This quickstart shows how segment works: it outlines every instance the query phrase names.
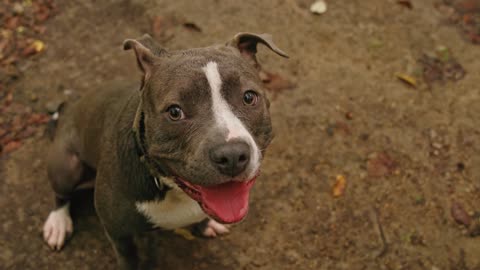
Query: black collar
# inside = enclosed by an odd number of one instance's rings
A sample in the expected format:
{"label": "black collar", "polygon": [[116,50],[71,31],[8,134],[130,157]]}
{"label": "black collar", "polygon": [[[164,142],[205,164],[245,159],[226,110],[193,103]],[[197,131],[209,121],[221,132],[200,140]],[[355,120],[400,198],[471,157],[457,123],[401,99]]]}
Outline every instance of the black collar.
{"label": "black collar", "polygon": [[162,181],[161,182],[161,177],[165,176],[164,170],[162,169],[160,164],[151,159],[147,151],[147,146],[145,138],[145,120],[144,114],[142,110],[142,103],[141,100],[138,108],[132,129],[132,131],[134,136],[136,149],[140,160],[146,167],[154,181],[155,185],[159,191],[164,191],[164,185]]}

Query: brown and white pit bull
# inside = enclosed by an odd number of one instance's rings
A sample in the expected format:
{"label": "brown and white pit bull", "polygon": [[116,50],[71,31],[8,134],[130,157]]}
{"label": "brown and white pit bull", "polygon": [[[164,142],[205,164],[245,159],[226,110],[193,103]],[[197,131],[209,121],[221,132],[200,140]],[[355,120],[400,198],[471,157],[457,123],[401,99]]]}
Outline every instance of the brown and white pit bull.
{"label": "brown and white pit bull", "polygon": [[133,241],[134,234],[153,228],[173,229],[201,222],[205,225],[203,235],[212,237],[229,231],[225,224],[240,222],[248,212],[249,192],[258,174],[263,154],[272,138],[269,104],[259,77],[259,65],[256,60],[257,43],[262,43],[279,55],[287,57],[272,41],[268,34],[238,33],[228,44],[180,51],[165,51],[147,35],[137,40],[129,39],[124,42],[124,50],[134,50],[138,66],[143,74],[139,91],[129,87],[112,87],[91,92],[74,104],[67,104],[60,115],[53,145],[48,156],[48,175],[55,194],[56,207],[49,215],[43,228],[44,239],[53,250],[60,250],[74,229],[69,212],[69,203],[72,193],[94,179],[96,211],[113,246],[121,269],[137,269],[138,259]]}

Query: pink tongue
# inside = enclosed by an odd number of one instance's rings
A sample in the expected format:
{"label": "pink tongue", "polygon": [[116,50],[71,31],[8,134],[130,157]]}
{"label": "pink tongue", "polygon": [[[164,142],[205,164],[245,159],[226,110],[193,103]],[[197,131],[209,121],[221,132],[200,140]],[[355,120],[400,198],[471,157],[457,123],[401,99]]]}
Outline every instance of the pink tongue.
{"label": "pink tongue", "polygon": [[204,210],[210,215],[223,223],[234,223],[243,219],[248,211],[249,192],[255,180],[255,178],[247,182],[241,182],[233,181],[211,187],[201,187],[199,191],[202,195],[202,201]]}

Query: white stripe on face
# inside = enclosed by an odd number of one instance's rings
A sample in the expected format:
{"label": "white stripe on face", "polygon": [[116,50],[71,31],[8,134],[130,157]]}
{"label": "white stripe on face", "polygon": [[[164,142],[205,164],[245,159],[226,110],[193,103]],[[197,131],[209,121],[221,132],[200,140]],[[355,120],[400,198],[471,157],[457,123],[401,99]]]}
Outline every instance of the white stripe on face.
{"label": "white stripe on face", "polygon": [[255,176],[255,174],[259,168],[260,156],[261,154],[256,143],[241,121],[232,111],[229,105],[222,95],[221,92],[222,81],[219,73],[217,63],[213,62],[208,62],[206,66],[202,68],[210,85],[212,97],[212,104],[215,121],[217,126],[223,130],[227,129],[227,134],[226,138],[227,142],[235,138],[243,139],[249,144],[251,152],[250,161],[248,168],[249,179]]}

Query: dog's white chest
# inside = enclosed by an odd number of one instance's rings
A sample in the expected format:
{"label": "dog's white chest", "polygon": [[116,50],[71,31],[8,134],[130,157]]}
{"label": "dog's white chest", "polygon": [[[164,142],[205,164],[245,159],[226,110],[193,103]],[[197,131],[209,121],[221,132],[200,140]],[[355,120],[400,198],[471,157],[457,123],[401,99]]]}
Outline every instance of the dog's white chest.
{"label": "dog's white chest", "polygon": [[207,216],[202,210],[198,203],[189,197],[182,191],[178,189],[173,189],[168,192],[163,200],[146,201],[136,202],[136,209],[142,214],[153,224],[157,227],[165,229],[173,229],[187,226],[201,221],[207,217]]}

